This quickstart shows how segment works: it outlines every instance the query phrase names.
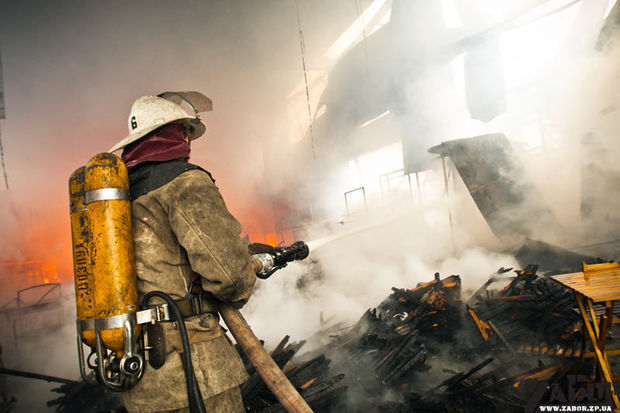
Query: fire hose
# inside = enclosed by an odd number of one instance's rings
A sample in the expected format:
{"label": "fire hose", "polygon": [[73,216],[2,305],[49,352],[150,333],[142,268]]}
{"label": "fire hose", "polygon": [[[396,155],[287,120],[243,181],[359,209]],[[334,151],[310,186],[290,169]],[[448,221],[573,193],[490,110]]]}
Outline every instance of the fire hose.
{"label": "fire hose", "polygon": [[232,335],[248,357],[267,386],[283,407],[290,413],[312,413],[311,409],[263,347],[244,318],[238,310],[227,304],[222,303],[219,307],[219,312],[229,329]]}
{"label": "fire hose", "polygon": [[[234,338],[252,363],[267,386],[283,407],[290,413],[312,413],[311,409],[306,402],[266,351],[240,312],[228,304],[219,303],[219,312]],[[284,267],[291,261],[304,259],[308,256],[309,250],[306,243],[299,241],[288,247],[276,248],[270,253],[256,254],[252,256],[255,270],[259,278],[265,279],[272,275],[275,271]]]}

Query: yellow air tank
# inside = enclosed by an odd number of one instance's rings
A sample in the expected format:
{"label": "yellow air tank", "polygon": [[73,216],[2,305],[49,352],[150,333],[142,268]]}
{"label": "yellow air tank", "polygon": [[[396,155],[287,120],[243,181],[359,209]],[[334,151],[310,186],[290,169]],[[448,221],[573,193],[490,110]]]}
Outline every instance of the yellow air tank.
{"label": "yellow air tank", "polygon": [[[85,320],[95,317],[94,288],[94,282],[91,270],[89,238],[89,225],[85,202],[85,167],[81,166],[69,177],[70,216],[72,240],[77,317],[78,320]],[[93,348],[95,347],[95,334],[93,329],[89,331],[83,331],[81,336],[83,341]]]}
{"label": "yellow air tank", "polygon": [[[85,195],[88,218],[90,223],[92,272],[94,281],[95,318],[104,318],[137,312],[138,298],[134,254],[131,203],[129,197],[129,186],[127,169],[121,159],[110,153],[102,153],[93,157],[85,167]],[[102,330],[103,345],[117,354],[120,358],[123,354],[124,337],[122,328]]]}

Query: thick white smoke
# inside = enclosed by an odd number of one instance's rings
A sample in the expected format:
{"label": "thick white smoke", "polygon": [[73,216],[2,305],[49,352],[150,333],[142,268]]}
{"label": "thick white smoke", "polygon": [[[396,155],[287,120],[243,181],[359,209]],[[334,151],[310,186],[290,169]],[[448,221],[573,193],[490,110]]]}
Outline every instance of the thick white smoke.
{"label": "thick white smoke", "polygon": [[459,243],[459,252],[454,253],[450,228],[446,220],[430,223],[424,218],[424,210],[408,208],[389,218],[365,216],[359,219],[357,226],[346,225],[327,236],[329,240],[311,252],[306,262],[291,264],[265,281],[261,281],[243,312],[259,337],[265,340],[268,347],[274,345],[287,334],[294,340],[306,339],[319,330],[334,325],[353,325],[366,310],[376,306],[391,293],[391,288],[414,288],[418,283],[433,280],[435,272],[440,272],[442,278],[454,274],[461,274],[464,290],[476,289],[502,266],[508,268],[518,266],[513,257],[477,246],[479,241],[464,234],[461,228],[452,228]]}
{"label": "thick white smoke", "polygon": [[[403,97],[424,107],[425,117],[413,112],[404,117],[415,126],[416,137],[432,135],[435,142],[494,132],[504,133],[514,146],[515,162],[523,167],[524,175],[511,178],[529,180],[538,189],[540,201],[552,210],[564,232],[557,237],[535,216],[527,216],[536,237],[553,241],[565,247],[572,247],[610,237],[609,231],[596,233],[606,224],[615,227],[618,221],[614,206],[619,198],[609,189],[618,178],[617,163],[610,160],[619,154],[614,132],[620,125],[617,108],[619,104],[617,49],[597,53],[594,48],[609,2],[564,7],[564,3],[548,1],[540,12],[523,15],[507,25],[513,28],[497,33],[505,54],[508,91],[506,112],[487,124],[466,118],[466,112],[452,101],[459,86],[448,81],[439,88],[417,82],[414,73],[403,74],[401,87],[424,92]],[[307,239],[334,238],[334,232],[353,233],[323,245],[310,254],[318,263],[315,269],[321,277],[307,277],[309,264],[291,265],[260,284],[244,311],[259,336],[274,344],[287,333],[299,341],[325,325],[320,320],[353,324],[367,308],[375,306],[390,293],[390,287],[413,288],[418,282],[431,280],[434,273],[461,275],[465,290],[478,288],[499,267],[519,267],[508,250],[516,245],[503,245],[492,235],[458,176],[450,186],[451,198],[434,197],[423,200],[424,208],[403,207],[408,201],[382,208],[366,193],[371,214],[346,217],[341,228],[324,231],[308,230]],[[361,175],[358,182],[348,181],[332,166],[354,162],[359,167],[361,157],[352,154],[364,145],[364,132],[351,125],[351,135],[330,135],[328,160],[318,159],[310,180],[324,179],[312,187],[314,205],[329,205],[327,216],[335,222],[345,212],[342,195],[345,190],[373,183]],[[365,87],[363,69],[348,78],[340,73],[338,79],[346,84],[340,89],[335,85],[326,99],[335,99],[342,94],[354,96],[355,86]],[[606,179],[605,185],[594,186],[590,181],[583,190],[581,163],[596,164],[595,172]],[[488,20],[494,16],[470,10],[470,25],[465,28],[474,32],[493,26]],[[589,192],[596,207],[589,220],[581,221],[582,206],[581,195]],[[366,45],[359,43],[357,53],[371,55],[364,65],[374,61],[373,53],[390,53],[375,49],[378,43],[371,38]],[[544,40],[548,55],[527,52],[551,26],[556,31]],[[598,137],[599,151],[587,153],[581,145],[582,139],[594,133]],[[395,133],[393,125],[376,132],[376,139],[391,145]],[[371,180],[404,166],[386,162]],[[373,104],[389,106],[391,101],[371,88]],[[331,107],[340,114],[350,109],[349,119],[357,119],[360,108]],[[422,67],[417,79],[424,79],[424,74],[442,66]],[[367,70],[387,71],[385,61]],[[436,122],[425,129],[421,126],[430,116]],[[440,194],[444,189],[440,178],[435,181]],[[441,168],[434,164],[434,176],[441,176]],[[437,35],[438,47],[449,41]],[[379,42],[384,47],[399,47],[401,42],[389,45]],[[408,26],[412,36],[416,35],[414,27]],[[530,7],[536,2],[524,3],[522,7]],[[456,58],[453,68],[463,63]],[[321,175],[321,168],[332,170]],[[355,227],[368,228],[356,233]]]}
{"label": "thick white smoke", "polygon": [[[212,171],[234,214],[256,204],[252,192],[286,194],[288,199],[312,199],[311,205],[329,209],[323,214],[315,208],[316,221],[328,217],[332,223],[330,230],[314,221],[304,236],[305,240],[334,239],[311,252],[308,262],[292,263],[266,281],[258,281],[257,290],[243,311],[258,336],[271,348],[286,334],[299,341],[328,326],[354,324],[367,308],[377,306],[393,287],[408,288],[433,278],[433,273],[462,275],[464,290],[475,289],[500,267],[518,266],[493,236],[458,178],[449,198],[443,198],[442,168],[433,165],[435,192],[419,205],[414,185],[412,208],[407,195],[403,203],[381,209],[368,193],[370,213],[338,222],[344,211],[342,193],[404,166],[390,161],[358,181],[347,180],[332,170],[321,177],[320,170],[354,163],[363,150],[372,151],[402,139],[418,139],[420,152],[440,141],[500,131],[523,148],[521,161],[551,208],[577,241],[606,239],[602,231],[618,225],[618,167],[619,91],[618,48],[595,53],[591,45],[565,43],[563,54],[535,55],[556,64],[540,66],[525,52],[533,46],[559,34],[545,31],[551,21],[539,19],[540,30],[531,38],[525,30],[512,30],[498,36],[513,58],[506,68],[506,80],[525,79],[509,84],[508,111],[489,123],[470,120],[458,92],[461,87],[451,69],[464,64],[450,45],[465,33],[477,33],[503,20],[474,7],[483,3],[497,13],[499,2],[455,1],[468,26],[464,30],[428,31],[422,28],[431,18],[414,25],[392,8],[392,16],[405,31],[394,42],[383,32],[359,34],[355,59],[339,73],[343,88],[334,92],[323,117],[338,111],[358,122],[344,133],[330,136],[316,161],[312,159],[310,142],[290,146],[292,129],[305,129],[305,110],[295,119],[285,117],[291,90],[304,90],[298,29],[294,3],[214,2],[178,4],[137,2],[122,6],[94,3],[79,8],[70,2],[2,2],[0,15],[7,119],[1,123],[7,168],[13,193],[0,195],[1,254],[19,258],[31,258],[31,253],[64,257],[63,269],[70,269],[66,180],[71,171],[124,136],[127,111],[136,96],[167,90],[201,90],[214,99],[214,112],[206,116],[208,134],[193,146],[193,161]],[[311,85],[338,87],[338,76],[311,76],[335,65],[323,55],[353,19],[360,18],[353,1],[298,1]],[[68,310],[63,328],[25,343],[18,353],[5,344],[13,339],[10,325],[1,329],[5,366],[76,379],[74,317]],[[23,379],[10,379],[24,411],[44,411],[44,402],[54,396],[47,385]],[[580,162],[588,164],[607,183],[589,194],[594,209],[580,237]],[[578,39],[595,39],[602,19],[577,5],[558,15],[569,22],[561,27],[589,31]],[[512,11],[544,2],[550,12],[565,2],[534,0],[511,3]],[[579,142],[593,134],[597,149],[584,154]],[[391,2],[387,1],[376,18],[386,30]],[[389,108],[390,114],[367,129],[359,129],[371,117],[382,115]],[[378,91],[375,83],[388,78],[394,87]],[[354,103],[373,103],[361,116]],[[599,10],[603,0],[582,5]],[[585,23],[570,16],[595,16]],[[437,15],[439,2],[433,2],[431,12]],[[357,2],[362,9],[370,5],[370,0]],[[475,23],[482,15],[495,20]],[[292,154],[303,151],[304,163]],[[414,45],[425,53],[414,56]],[[353,92],[371,91],[363,97]],[[385,124],[396,115],[401,120]],[[405,0],[410,5],[427,3]]]}

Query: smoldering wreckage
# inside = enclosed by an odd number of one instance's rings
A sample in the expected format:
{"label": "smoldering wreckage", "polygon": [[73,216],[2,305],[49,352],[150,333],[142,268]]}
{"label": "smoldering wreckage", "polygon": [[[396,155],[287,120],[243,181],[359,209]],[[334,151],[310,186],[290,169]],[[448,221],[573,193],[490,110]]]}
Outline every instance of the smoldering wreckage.
{"label": "smoldering wreckage", "polygon": [[[620,298],[620,264],[615,262],[620,246],[613,236],[596,243],[568,249],[549,241],[568,237],[533,182],[527,181],[526,163],[520,159],[504,134],[490,134],[444,142],[428,149],[429,154],[453,166],[494,235],[519,264],[519,268],[488,268],[489,279],[475,290],[463,290],[460,274],[428,274],[427,282],[406,286],[394,286],[382,302],[364,312],[354,325],[324,323],[321,330],[305,340],[295,342],[287,335],[267,354],[238,311],[222,304],[218,311],[232,335],[250,378],[240,387],[247,412],[326,412],[359,411],[422,412],[537,411],[541,405],[596,405],[602,412],[620,408],[614,384],[618,368],[613,359],[620,351],[613,349],[618,312],[613,303]],[[149,329],[161,321],[174,321],[183,318],[172,300],[151,308],[139,304],[137,294],[129,299],[136,315],[113,314],[101,322],[92,314],[82,314],[78,295],[78,348],[82,381],[0,367],[0,374],[59,383],[46,405],[60,412],[124,412],[118,391],[131,386],[139,379],[145,363],[158,364]],[[70,183],[74,252],[91,241],[88,237],[87,219],[77,215],[88,210],[85,192],[107,190],[106,179],[89,177],[89,171],[121,168],[112,155],[100,154],[73,175]],[[326,275],[313,253],[313,243],[298,242],[258,255],[257,276],[266,279],[292,260],[304,260],[306,271],[296,284],[299,290],[309,289]],[[41,299],[26,306],[19,293],[14,304],[0,309],[9,320],[57,308],[57,286],[45,284]],[[10,412],[16,400],[3,389],[0,412]],[[187,376],[188,399],[196,401],[195,377]],[[145,343],[135,335],[139,323],[148,331]],[[107,273],[106,263],[93,262],[93,272]],[[125,210],[109,208],[98,213],[128,214]],[[75,278],[84,281],[86,276],[76,264]],[[618,4],[610,16],[620,16]],[[599,207],[589,199],[588,209]],[[582,174],[597,174],[585,167]],[[117,241],[131,238],[116,234]],[[538,217],[533,228],[530,217]],[[550,236],[540,240],[541,231]]]}
{"label": "smoldering wreckage", "polygon": [[[287,335],[269,354],[312,411],[534,411],[541,404],[590,403],[613,405],[616,399],[610,382],[605,380],[605,369],[615,370],[614,362],[598,363],[596,353],[612,342],[615,332],[612,323],[616,315],[612,297],[596,301],[586,299],[592,316],[601,323],[586,324],[574,294],[580,289],[559,279],[567,273],[576,279],[586,277],[619,276],[620,265],[587,251],[575,252],[544,242],[524,238],[525,242],[512,252],[523,268],[500,268],[475,292],[462,292],[460,275],[430,275],[429,281],[410,288],[392,288],[392,292],[377,306],[365,312],[354,326],[327,325],[311,339],[321,338],[323,344],[303,353],[305,341],[291,342]],[[526,223],[518,221],[528,214],[517,214],[512,222],[494,218],[504,208],[516,208],[552,218],[552,214],[537,199],[534,187],[529,188],[528,199],[514,200],[509,176],[522,172],[504,136],[488,135],[443,144],[431,150],[450,157],[479,208],[498,237],[513,239],[515,233],[527,236]],[[119,394],[97,385],[98,364],[89,359],[88,364],[93,371],[85,376],[88,381],[76,381],[3,368],[2,373],[61,383],[53,391],[60,394],[46,403],[60,411],[124,411]],[[245,349],[236,344],[251,378],[241,386],[246,411],[259,412],[287,411],[261,377],[257,368],[250,360]],[[307,245],[298,243],[289,248],[280,248],[275,257],[273,271],[293,259],[304,259],[307,255]],[[319,262],[313,261],[298,288],[303,289],[322,276]],[[614,242],[597,244],[598,251],[608,253],[618,247]],[[5,397],[3,411],[10,411],[12,399]],[[495,157],[480,159],[480,147]],[[587,329],[596,328],[598,334],[592,342]],[[110,352],[106,365],[119,365]],[[479,176],[496,176],[497,180],[481,181]],[[105,359],[105,353],[94,349],[93,355]],[[103,373],[109,380],[118,379],[115,374]],[[510,173],[498,174],[499,166]],[[613,350],[606,353],[612,361]],[[605,290],[614,290],[610,283]],[[467,174],[477,170],[477,176]]]}
{"label": "smoldering wreckage", "polygon": [[[539,404],[595,401],[613,403],[610,386],[599,383],[594,388],[590,379],[596,366],[595,357],[589,346],[582,319],[576,308],[572,290],[553,279],[553,271],[539,272],[539,265],[527,265],[524,269],[500,268],[474,293],[464,301],[458,274],[442,278],[437,272],[432,280],[410,289],[396,288],[375,308],[369,309],[353,327],[331,326],[316,334],[329,337],[330,343],[294,359],[305,342],[290,343],[287,335],[269,354],[314,411],[523,411],[534,411]],[[124,411],[117,394],[92,385],[43,375],[32,374],[25,377],[63,383],[54,390],[61,396],[47,402],[48,406],[57,406],[57,411]],[[286,411],[273,395],[241,348],[237,346],[251,378],[241,387],[246,410],[256,412],[282,412]],[[584,257],[565,251],[553,254],[553,259],[575,264]],[[618,265],[610,264],[601,271],[619,271]],[[601,314],[605,309],[594,306],[595,314]],[[9,374],[24,375],[24,372],[6,370]],[[503,283],[503,288],[493,289],[493,283]]]}

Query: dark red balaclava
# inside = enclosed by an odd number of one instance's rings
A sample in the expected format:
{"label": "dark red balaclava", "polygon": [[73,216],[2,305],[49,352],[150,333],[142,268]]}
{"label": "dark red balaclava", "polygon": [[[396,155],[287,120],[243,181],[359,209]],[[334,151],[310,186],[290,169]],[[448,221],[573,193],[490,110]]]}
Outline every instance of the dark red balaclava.
{"label": "dark red balaclava", "polygon": [[141,163],[146,162],[176,160],[189,160],[190,148],[185,136],[183,124],[171,124],[160,127],[137,141],[130,144],[124,148],[121,157],[127,168],[131,168]]}

